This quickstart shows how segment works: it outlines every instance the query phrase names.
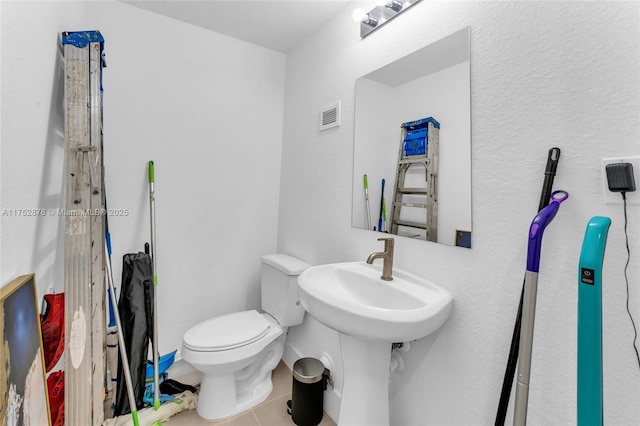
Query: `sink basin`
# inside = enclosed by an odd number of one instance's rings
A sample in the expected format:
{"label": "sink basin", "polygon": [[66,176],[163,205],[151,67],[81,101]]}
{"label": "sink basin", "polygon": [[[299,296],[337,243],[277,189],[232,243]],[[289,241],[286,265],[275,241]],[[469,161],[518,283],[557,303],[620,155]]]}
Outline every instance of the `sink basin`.
{"label": "sink basin", "polygon": [[434,332],[444,324],[451,313],[453,302],[451,294],[430,281],[394,268],[392,281],[381,280],[382,265],[363,262],[354,262],[315,266],[304,271],[298,278],[299,297],[303,308],[315,319],[338,332],[344,373],[338,426],[389,426],[389,409],[388,388],[392,343],[421,339]]}
{"label": "sink basin", "polygon": [[446,322],[452,309],[453,299],[448,291],[425,279],[401,270],[393,269],[393,281],[384,281],[380,278],[382,270],[381,264],[370,265],[365,262],[352,262],[323,265],[312,267],[303,272],[298,279],[300,300],[304,309],[317,320],[335,330],[351,336],[380,340],[392,343],[420,339],[434,332]]}

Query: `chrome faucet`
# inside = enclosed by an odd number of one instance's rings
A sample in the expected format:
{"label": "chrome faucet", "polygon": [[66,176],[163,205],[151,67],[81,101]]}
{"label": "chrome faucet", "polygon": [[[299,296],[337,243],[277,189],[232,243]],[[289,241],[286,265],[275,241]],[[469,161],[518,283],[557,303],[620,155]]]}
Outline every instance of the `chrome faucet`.
{"label": "chrome faucet", "polygon": [[389,281],[393,280],[392,273],[394,250],[394,238],[378,238],[378,241],[385,241],[384,252],[379,252],[373,253],[369,255],[366,262],[371,265],[375,259],[382,258],[383,260],[383,272],[381,276],[382,281],[383,280]]}

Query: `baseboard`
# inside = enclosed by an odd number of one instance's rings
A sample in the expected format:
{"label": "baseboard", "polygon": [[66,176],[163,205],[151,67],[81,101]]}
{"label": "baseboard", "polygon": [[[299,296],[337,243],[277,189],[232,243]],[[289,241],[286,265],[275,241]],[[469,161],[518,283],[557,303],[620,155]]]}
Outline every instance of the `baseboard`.
{"label": "baseboard", "polygon": [[288,341],[285,341],[284,350],[282,359],[289,368],[291,370],[293,370],[293,364],[299,359],[303,357],[303,356],[296,348],[292,347]]}

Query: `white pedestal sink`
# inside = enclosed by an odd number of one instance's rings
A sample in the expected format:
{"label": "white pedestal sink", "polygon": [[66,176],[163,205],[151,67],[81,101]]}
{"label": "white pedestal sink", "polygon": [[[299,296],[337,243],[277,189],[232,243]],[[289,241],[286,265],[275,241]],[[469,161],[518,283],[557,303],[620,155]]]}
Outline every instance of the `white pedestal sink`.
{"label": "white pedestal sink", "polygon": [[449,317],[454,301],[449,292],[427,280],[395,268],[392,281],[381,281],[381,266],[368,264],[364,262],[352,262],[315,266],[304,271],[298,279],[300,300],[304,309],[318,321],[339,332],[344,371],[342,395],[338,426],[389,426],[388,388],[391,348],[392,343],[416,340],[427,336],[442,326]]}

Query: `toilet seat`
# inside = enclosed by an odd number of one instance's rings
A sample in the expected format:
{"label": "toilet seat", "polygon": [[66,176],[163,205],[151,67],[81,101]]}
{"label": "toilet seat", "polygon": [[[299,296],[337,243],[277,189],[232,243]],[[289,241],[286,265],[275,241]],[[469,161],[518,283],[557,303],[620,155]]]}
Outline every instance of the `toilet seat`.
{"label": "toilet seat", "polygon": [[233,313],[210,319],[195,326],[185,333],[183,342],[186,347],[194,351],[202,351],[206,352],[225,351],[241,347],[246,346],[261,339],[268,333],[270,324],[268,320],[261,314],[254,310]]}

